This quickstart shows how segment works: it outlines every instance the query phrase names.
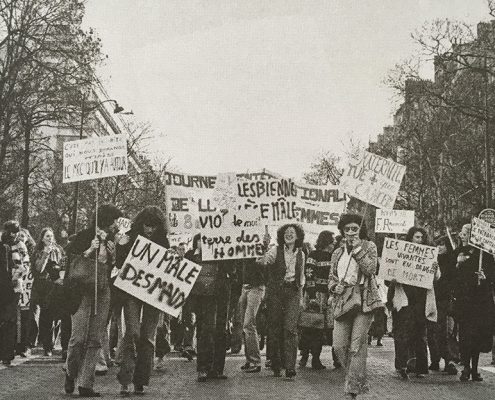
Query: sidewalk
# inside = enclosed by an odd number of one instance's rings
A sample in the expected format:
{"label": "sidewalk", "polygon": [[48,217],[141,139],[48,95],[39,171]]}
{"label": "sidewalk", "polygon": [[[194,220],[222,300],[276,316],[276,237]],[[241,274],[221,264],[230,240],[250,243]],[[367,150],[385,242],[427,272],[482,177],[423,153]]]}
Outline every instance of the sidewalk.
{"label": "sidewalk", "polygon": [[[303,400],[318,399],[330,400],[343,398],[343,372],[330,369],[315,372],[310,368],[298,369],[295,382],[286,382],[279,378],[274,378],[269,370],[265,369],[259,374],[245,374],[239,369],[244,362],[244,357],[240,355],[228,356],[225,371],[229,378],[225,381],[196,382],[196,364],[180,358],[175,353],[168,357],[169,365],[165,371],[154,372],[150,387],[147,392],[146,399],[171,399],[175,400],[196,399],[206,400],[221,399],[239,399],[254,400],[269,399],[278,400],[299,399]],[[495,398],[495,368],[490,366],[491,356],[485,353],[480,361],[482,375],[486,381],[479,383],[461,383],[458,377],[448,376],[441,373],[432,373],[423,379],[411,378],[410,382],[403,382],[396,377],[393,365],[394,352],[392,339],[386,337],[383,348],[372,346],[369,350],[369,367],[371,391],[368,395],[360,396],[361,399],[400,400],[416,399],[453,400],[491,400]],[[61,368],[63,364],[57,355],[48,359],[44,357],[31,359],[20,365],[0,371],[0,399],[9,399],[24,400],[65,399],[70,398],[63,391],[64,374]],[[116,379],[117,367],[112,367],[106,376],[97,377],[95,389],[108,399],[120,399],[118,383]],[[330,348],[326,347],[321,361],[328,367],[332,365]]]}

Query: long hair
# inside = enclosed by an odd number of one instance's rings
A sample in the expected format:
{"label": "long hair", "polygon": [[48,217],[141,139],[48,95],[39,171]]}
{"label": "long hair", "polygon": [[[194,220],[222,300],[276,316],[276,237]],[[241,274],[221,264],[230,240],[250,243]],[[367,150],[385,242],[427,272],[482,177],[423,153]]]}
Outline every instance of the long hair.
{"label": "long hair", "polygon": [[277,234],[277,243],[280,247],[284,246],[285,242],[284,237],[286,230],[291,227],[295,229],[296,235],[295,248],[301,248],[303,247],[304,239],[304,235],[305,237],[304,231],[300,225],[296,224],[286,224],[284,225],[278,229]]}
{"label": "long hair", "polygon": [[36,246],[36,243],[29,231],[28,229],[24,228],[20,228],[20,232],[24,234],[26,238],[25,240],[25,244],[27,248],[29,254],[33,252]]}
{"label": "long hair", "polygon": [[448,237],[447,236],[443,236],[435,240],[435,244],[438,246],[439,245],[445,245],[447,250],[447,253],[450,254],[453,252],[453,248],[451,243]]}
{"label": "long hair", "polygon": [[423,237],[422,243],[420,244],[428,244],[428,238],[426,230],[420,227],[415,227],[413,226],[408,230],[405,241],[412,242],[412,239],[415,233],[419,232],[422,233]]}
{"label": "long hair", "polygon": [[198,248],[199,247],[198,243],[200,243],[201,238],[201,234],[199,233],[193,237],[192,244],[192,251],[195,252]]}
{"label": "long hair", "polygon": [[134,218],[131,225],[130,236],[134,237],[144,232],[144,225],[156,227],[156,231],[152,234],[151,240],[160,245],[168,247],[169,243],[167,237],[167,233],[165,219],[165,215],[159,207],[155,206],[147,206],[140,211]]}
{"label": "long hair", "polygon": [[329,231],[325,230],[321,232],[320,231],[319,237],[318,235],[317,241],[315,246],[316,250],[322,250],[326,248],[331,244],[335,241],[334,240],[333,233]]}
{"label": "long hair", "polygon": [[51,231],[53,235],[53,243],[56,244],[56,241],[53,229],[50,227],[46,227],[42,229],[39,240],[36,244],[35,251],[39,252],[39,251],[43,250],[44,246],[43,238],[48,231]]}
{"label": "long hair", "polygon": [[345,237],[344,232],[344,228],[347,224],[354,223],[360,226],[359,233],[359,238],[364,240],[368,240],[368,233],[366,224],[364,220],[360,215],[354,214],[343,214],[340,219],[338,224],[338,228],[342,236]]}

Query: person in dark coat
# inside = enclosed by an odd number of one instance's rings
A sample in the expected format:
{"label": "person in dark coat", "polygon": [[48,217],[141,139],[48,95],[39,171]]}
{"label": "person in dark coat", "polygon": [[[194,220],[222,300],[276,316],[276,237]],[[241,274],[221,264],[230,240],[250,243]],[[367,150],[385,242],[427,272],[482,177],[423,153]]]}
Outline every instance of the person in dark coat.
{"label": "person in dark coat", "polygon": [[[309,253],[305,268],[306,283],[304,289],[304,295],[307,303],[315,303],[322,314],[326,311],[328,300],[328,277],[330,273],[330,263],[334,240],[332,231],[322,231],[319,235],[316,244],[316,250]],[[324,340],[325,329],[302,327],[300,341],[299,345],[302,355],[299,365],[305,368],[310,352],[312,356],[312,369],[319,370],[327,368],[321,363],[320,356]]]}
{"label": "person in dark coat", "polygon": [[233,264],[229,261],[202,261],[201,237],[198,233],[193,240],[193,249],[185,253],[185,258],[203,267],[192,289],[188,300],[197,318],[197,362],[198,382],[205,382],[209,380],[228,379],[224,373],[227,337],[226,326],[229,314],[231,279],[233,272]]}
{"label": "person in dark coat", "polygon": [[482,267],[479,271],[480,250],[468,245],[469,232],[471,228],[470,223],[462,227],[461,236],[464,245],[457,249],[457,273],[454,290],[455,300],[455,313],[459,328],[459,342],[462,364],[464,368],[460,377],[460,381],[467,381],[471,377],[472,381],[478,382],[483,380],[478,370],[479,356],[481,352],[490,352],[492,347],[493,335],[495,320],[495,309],[492,286],[495,280],[495,264],[493,256],[487,253],[482,253]]}
{"label": "person in dark coat", "polygon": [[459,359],[458,353],[453,332],[454,328],[454,322],[452,313],[454,294],[454,286],[456,274],[456,257],[450,241],[448,237],[444,236],[436,240],[438,251],[438,262],[440,270],[440,279],[434,283],[437,312],[437,322],[428,321],[428,345],[430,353],[431,363],[429,369],[435,371],[440,370],[439,362],[442,357],[445,362],[445,372],[451,375],[457,375],[457,370],[453,361]]}
{"label": "person in dark coat", "polygon": [[16,235],[19,230],[19,225],[14,221],[10,221],[4,225],[4,232],[2,235],[0,243],[0,355],[3,365],[10,366],[15,355],[16,315],[16,308],[18,303],[19,297],[14,291],[14,284],[12,280],[12,272],[13,266],[10,246],[14,244]]}

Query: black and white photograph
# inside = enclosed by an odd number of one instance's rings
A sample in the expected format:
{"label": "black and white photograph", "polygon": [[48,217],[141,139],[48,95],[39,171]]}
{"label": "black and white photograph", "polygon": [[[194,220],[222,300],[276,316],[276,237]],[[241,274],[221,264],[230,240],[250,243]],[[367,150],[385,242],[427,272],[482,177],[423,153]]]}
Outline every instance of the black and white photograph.
{"label": "black and white photograph", "polygon": [[495,394],[495,0],[0,0],[0,400],[60,400],[77,398],[207,400],[299,399],[304,400],[493,400]]}

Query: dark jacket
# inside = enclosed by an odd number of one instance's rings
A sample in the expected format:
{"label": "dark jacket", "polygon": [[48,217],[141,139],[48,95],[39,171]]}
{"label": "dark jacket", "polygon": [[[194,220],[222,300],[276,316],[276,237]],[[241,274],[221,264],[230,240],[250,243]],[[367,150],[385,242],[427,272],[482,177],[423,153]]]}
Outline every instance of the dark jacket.
{"label": "dark jacket", "polygon": [[476,273],[479,267],[479,250],[470,246],[463,246],[456,250],[456,255],[462,253],[469,256],[467,260],[458,264],[454,287],[455,304],[454,308],[457,321],[461,324],[468,324],[475,327],[478,336],[480,351],[487,352],[491,350],[495,319],[495,308],[492,287],[495,275],[495,263],[492,255],[483,252],[483,261],[482,266],[486,279],[479,282]]}
{"label": "dark jacket", "polygon": [[[193,250],[189,250],[185,255],[185,258],[203,267],[202,268],[195,283],[196,289],[202,287],[199,293],[193,288],[190,294],[195,295],[199,294],[212,296],[228,288],[230,289],[230,281],[234,274],[235,270],[233,261],[229,260],[221,261],[201,261],[201,255],[195,254]],[[209,292],[205,294],[205,287]]]}
{"label": "dark jacket", "polygon": [[257,263],[255,259],[241,259],[237,264],[238,268],[242,273],[241,280],[243,285],[246,284],[253,286],[260,286],[266,284],[266,267]]}
{"label": "dark jacket", "polygon": [[305,273],[306,279],[305,292],[307,292],[312,299],[317,292],[328,294],[328,278],[330,274],[331,256],[331,252],[320,250],[316,250],[311,252],[308,256],[305,267]]}
{"label": "dark jacket", "polygon": [[11,303],[16,300],[16,297],[12,280],[12,265],[10,253],[10,247],[0,242],[0,307]]}
{"label": "dark jacket", "polygon": [[439,255],[438,260],[441,276],[439,280],[434,283],[435,292],[435,296],[437,303],[450,300],[453,298],[453,294],[456,275],[456,261],[455,256],[453,252]]}

